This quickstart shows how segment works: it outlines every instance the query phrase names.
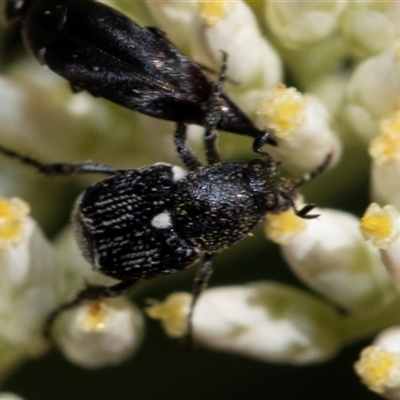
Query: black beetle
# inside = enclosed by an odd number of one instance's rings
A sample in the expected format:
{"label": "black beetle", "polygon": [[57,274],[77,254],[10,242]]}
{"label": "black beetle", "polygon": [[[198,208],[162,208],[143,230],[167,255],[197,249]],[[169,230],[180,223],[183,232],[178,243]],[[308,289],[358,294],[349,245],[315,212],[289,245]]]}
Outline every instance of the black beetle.
{"label": "black beetle", "polygon": [[[59,313],[74,306],[83,300],[118,296],[134,286],[141,280],[180,271],[189,267],[204,255],[203,262],[196,277],[193,290],[194,297],[192,309],[201,291],[206,285],[212,269],[212,261],[216,254],[243,239],[261,223],[267,213],[278,214],[292,207],[300,218],[314,218],[318,215],[308,214],[314,205],[307,205],[298,211],[294,202],[297,188],[324,170],[330,161],[331,155],[316,169],[299,180],[288,180],[281,177],[278,166],[271,155],[265,154],[262,159],[256,159],[249,162],[226,162],[203,166],[185,144],[186,129],[181,124],[176,135],[176,143],[180,143],[180,155],[189,172],[185,172],[182,168],[163,163],[130,170],[119,170],[107,165],[88,162],[71,164],[67,163],[45,164],[1,146],[0,153],[20,160],[47,175],[67,175],[75,173],[102,173],[110,176],[85,190],[76,202],[73,214],[76,237],[84,256],[97,271],[122,281],[112,286],[88,286],[71,301],[62,305],[50,315],[46,328],[46,336],[50,335],[49,329]],[[189,318],[189,338],[191,331],[191,318]]]}
{"label": "black beetle", "polygon": [[[126,107],[154,117],[186,124],[196,124],[208,128],[210,107],[217,84],[204,74],[202,67],[185,56],[167,39],[164,32],[157,28],[140,26],[123,14],[108,6],[93,0],[6,0],[4,10],[6,22],[20,22],[24,41],[38,61],[69,81],[74,91],[86,90],[94,96],[99,96]],[[276,145],[269,132],[258,129],[240,109],[222,91],[217,107],[219,111],[218,128],[229,132],[246,135],[254,138],[253,149],[261,153],[260,147],[265,143]]]}

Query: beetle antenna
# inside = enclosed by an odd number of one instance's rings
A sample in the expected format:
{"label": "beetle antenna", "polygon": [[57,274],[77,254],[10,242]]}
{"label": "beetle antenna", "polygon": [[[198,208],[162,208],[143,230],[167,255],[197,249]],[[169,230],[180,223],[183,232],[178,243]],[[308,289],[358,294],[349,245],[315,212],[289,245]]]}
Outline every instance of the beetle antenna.
{"label": "beetle antenna", "polygon": [[304,175],[298,180],[294,181],[293,187],[293,191],[294,190],[302,186],[306,183],[314,179],[328,168],[329,165],[332,160],[333,156],[333,152],[329,152],[331,153],[328,153],[323,162],[312,171]]}

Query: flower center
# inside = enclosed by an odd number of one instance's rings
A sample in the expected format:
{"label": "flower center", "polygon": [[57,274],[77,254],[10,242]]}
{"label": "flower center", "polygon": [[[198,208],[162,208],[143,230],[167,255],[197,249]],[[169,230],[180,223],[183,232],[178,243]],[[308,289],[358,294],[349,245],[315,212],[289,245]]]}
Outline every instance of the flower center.
{"label": "flower center", "polygon": [[300,128],[304,122],[305,116],[304,114],[305,104],[303,97],[294,87],[286,88],[286,85],[281,84],[264,99],[259,108],[258,112],[265,120],[266,125],[273,129],[276,136],[285,140],[290,139],[294,132],[300,129]]}
{"label": "flower center", "polygon": [[376,138],[371,141],[369,151],[371,156],[379,165],[392,160],[400,159],[400,111],[397,111],[392,117],[382,120],[380,124],[380,134]]}
{"label": "flower center", "polygon": [[17,198],[11,198],[10,200],[0,197],[0,245],[3,245],[11,243],[15,244],[19,242],[23,235],[23,226],[24,218],[29,212],[29,205],[23,201]]}

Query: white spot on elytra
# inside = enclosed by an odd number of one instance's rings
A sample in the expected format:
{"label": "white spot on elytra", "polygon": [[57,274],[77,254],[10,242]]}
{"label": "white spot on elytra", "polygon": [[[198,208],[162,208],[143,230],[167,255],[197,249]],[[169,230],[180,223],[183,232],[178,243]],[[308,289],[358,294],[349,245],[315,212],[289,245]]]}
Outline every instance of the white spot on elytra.
{"label": "white spot on elytra", "polygon": [[176,182],[183,178],[187,175],[187,171],[178,166],[173,166],[172,169],[173,177],[173,181]]}
{"label": "white spot on elytra", "polygon": [[172,225],[171,219],[169,213],[166,211],[160,213],[153,217],[151,221],[151,225],[155,228],[160,229],[166,229],[171,227]]}

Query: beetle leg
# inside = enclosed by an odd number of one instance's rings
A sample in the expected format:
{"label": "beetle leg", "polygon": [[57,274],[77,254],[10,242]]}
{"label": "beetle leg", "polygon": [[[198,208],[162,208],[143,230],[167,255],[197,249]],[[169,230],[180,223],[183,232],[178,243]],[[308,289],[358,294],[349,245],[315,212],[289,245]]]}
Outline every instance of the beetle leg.
{"label": "beetle leg", "polygon": [[57,317],[62,313],[80,304],[86,300],[98,300],[106,298],[112,298],[117,297],[125,293],[134,287],[138,281],[137,279],[132,281],[129,280],[120,282],[112,286],[107,286],[87,285],[86,288],[77,293],[74,299],[68,302],[62,304],[47,317],[44,328],[44,335],[47,340],[52,340],[52,334],[51,329]]}
{"label": "beetle leg", "polygon": [[200,168],[202,165],[201,163],[188,146],[186,141],[187,137],[186,133],[187,133],[187,125],[183,123],[178,121],[176,130],[174,136],[174,140],[176,149],[180,158],[184,164],[190,171],[194,171]]}
{"label": "beetle leg", "polygon": [[205,141],[205,148],[208,164],[212,165],[221,162],[220,154],[217,148],[217,126],[221,117],[220,113],[221,111],[221,103],[220,98],[222,91],[223,84],[226,78],[227,64],[227,54],[224,52],[222,52],[222,65],[220,73],[218,82],[212,95],[212,99],[210,102],[206,127],[204,139]]}
{"label": "beetle leg", "polygon": [[202,264],[197,272],[192,290],[192,294],[193,296],[188,317],[188,329],[186,338],[187,342],[186,343],[189,349],[194,349],[193,332],[193,321],[192,321],[194,310],[196,303],[202,292],[208,285],[209,280],[213,271],[213,262],[214,254],[210,253],[205,253]]}
{"label": "beetle leg", "polygon": [[327,169],[331,161],[332,161],[333,153],[328,153],[323,162],[312,171],[304,175],[299,180],[294,182],[293,190],[294,189],[296,189],[308,182],[314,179],[323,172]]}

